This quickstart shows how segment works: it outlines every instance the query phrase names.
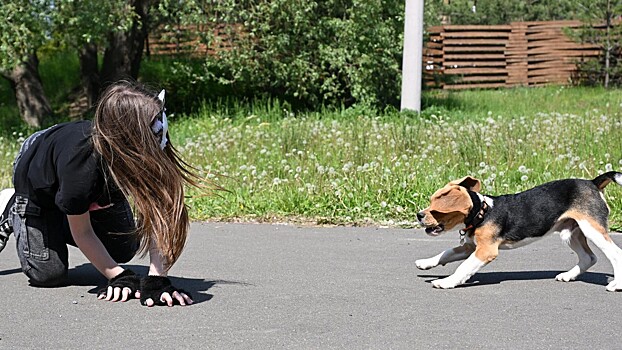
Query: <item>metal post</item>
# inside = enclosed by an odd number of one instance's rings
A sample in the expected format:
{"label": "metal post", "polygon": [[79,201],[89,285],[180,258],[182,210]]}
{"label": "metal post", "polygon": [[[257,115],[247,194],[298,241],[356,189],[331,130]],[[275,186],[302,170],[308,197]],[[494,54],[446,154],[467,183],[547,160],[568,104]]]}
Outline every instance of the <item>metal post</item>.
{"label": "metal post", "polygon": [[413,110],[417,112],[421,112],[421,93],[422,73],[423,23],[424,0],[406,0],[405,13],[403,61],[401,101],[401,110]]}

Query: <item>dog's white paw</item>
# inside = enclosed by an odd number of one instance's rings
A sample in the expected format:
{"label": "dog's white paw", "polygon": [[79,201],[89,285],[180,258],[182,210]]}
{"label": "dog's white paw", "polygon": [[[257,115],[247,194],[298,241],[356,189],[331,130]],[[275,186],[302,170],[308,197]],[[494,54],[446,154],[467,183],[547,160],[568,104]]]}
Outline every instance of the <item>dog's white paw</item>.
{"label": "dog's white paw", "polygon": [[433,258],[429,258],[427,259],[420,259],[415,261],[415,264],[418,269],[425,270],[435,267],[439,264],[438,263],[437,259]]}
{"label": "dog's white paw", "polygon": [[555,278],[558,281],[568,282],[573,281],[576,279],[577,275],[573,270],[558,274]]}
{"label": "dog's white paw", "polygon": [[449,289],[454,288],[456,287],[458,283],[456,283],[453,279],[447,278],[443,278],[445,279],[439,279],[432,281],[432,284],[434,288],[445,289]]}
{"label": "dog's white paw", "polygon": [[614,280],[607,285],[606,288],[607,291],[615,292],[616,291],[622,291],[622,280],[621,280],[617,279],[619,280]]}

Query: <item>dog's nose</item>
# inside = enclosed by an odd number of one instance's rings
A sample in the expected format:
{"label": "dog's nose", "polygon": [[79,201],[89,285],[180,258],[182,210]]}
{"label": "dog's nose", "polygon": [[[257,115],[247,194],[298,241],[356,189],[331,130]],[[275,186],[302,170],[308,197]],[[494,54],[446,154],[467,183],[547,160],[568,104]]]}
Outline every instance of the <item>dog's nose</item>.
{"label": "dog's nose", "polygon": [[423,220],[423,219],[425,216],[426,215],[422,212],[418,212],[416,215],[419,221]]}

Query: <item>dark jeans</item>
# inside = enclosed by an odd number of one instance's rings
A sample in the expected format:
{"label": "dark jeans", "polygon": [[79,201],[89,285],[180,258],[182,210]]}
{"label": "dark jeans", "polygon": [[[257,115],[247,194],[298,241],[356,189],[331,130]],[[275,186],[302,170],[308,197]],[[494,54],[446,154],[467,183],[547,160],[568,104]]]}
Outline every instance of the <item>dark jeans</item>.
{"label": "dark jeans", "polygon": [[[26,198],[17,195],[11,212],[13,228],[17,243],[17,251],[23,272],[30,278],[30,284],[37,286],[54,286],[64,284],[67,278],[68,262],[68,251],[67,244],[75,246],[66,215],[58,210],[40,208]],[[108,208],[90,212],[92,226],[95,233],[113,259],[118,263],[126,263],[134,257],[138,249],[138,242],[133,234],[129,233],[135,229],[135,224],[129,203],[125,200]]]}

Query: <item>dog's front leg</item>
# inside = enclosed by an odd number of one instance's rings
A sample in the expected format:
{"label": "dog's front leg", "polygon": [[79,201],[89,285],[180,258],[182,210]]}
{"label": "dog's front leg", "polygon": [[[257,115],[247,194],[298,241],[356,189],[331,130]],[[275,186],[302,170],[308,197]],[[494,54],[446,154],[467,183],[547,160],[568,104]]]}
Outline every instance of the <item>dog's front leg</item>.
{"label": "dog's front leg", "polygon": [[474,253],[469,256],[456,270],[453,274],[445,278],[432,281],[432,285],[436,288],[446,289],[453,288],[466,282],[466,281],[483,267],[495,259],[498,255],[498,243],[492,241],[479,244],[477,246]]}
{"label": "dog's front leg", "polygon": [[466,244],[449,249],[448,249],[433,257],[425,259],[419,259],[415,261],[416,267],[422,270],[426,270],[435,267],[439,265],[444,265],[448,263],[465,259],[475,251],[475,245],[471,243],[466,243]]}

